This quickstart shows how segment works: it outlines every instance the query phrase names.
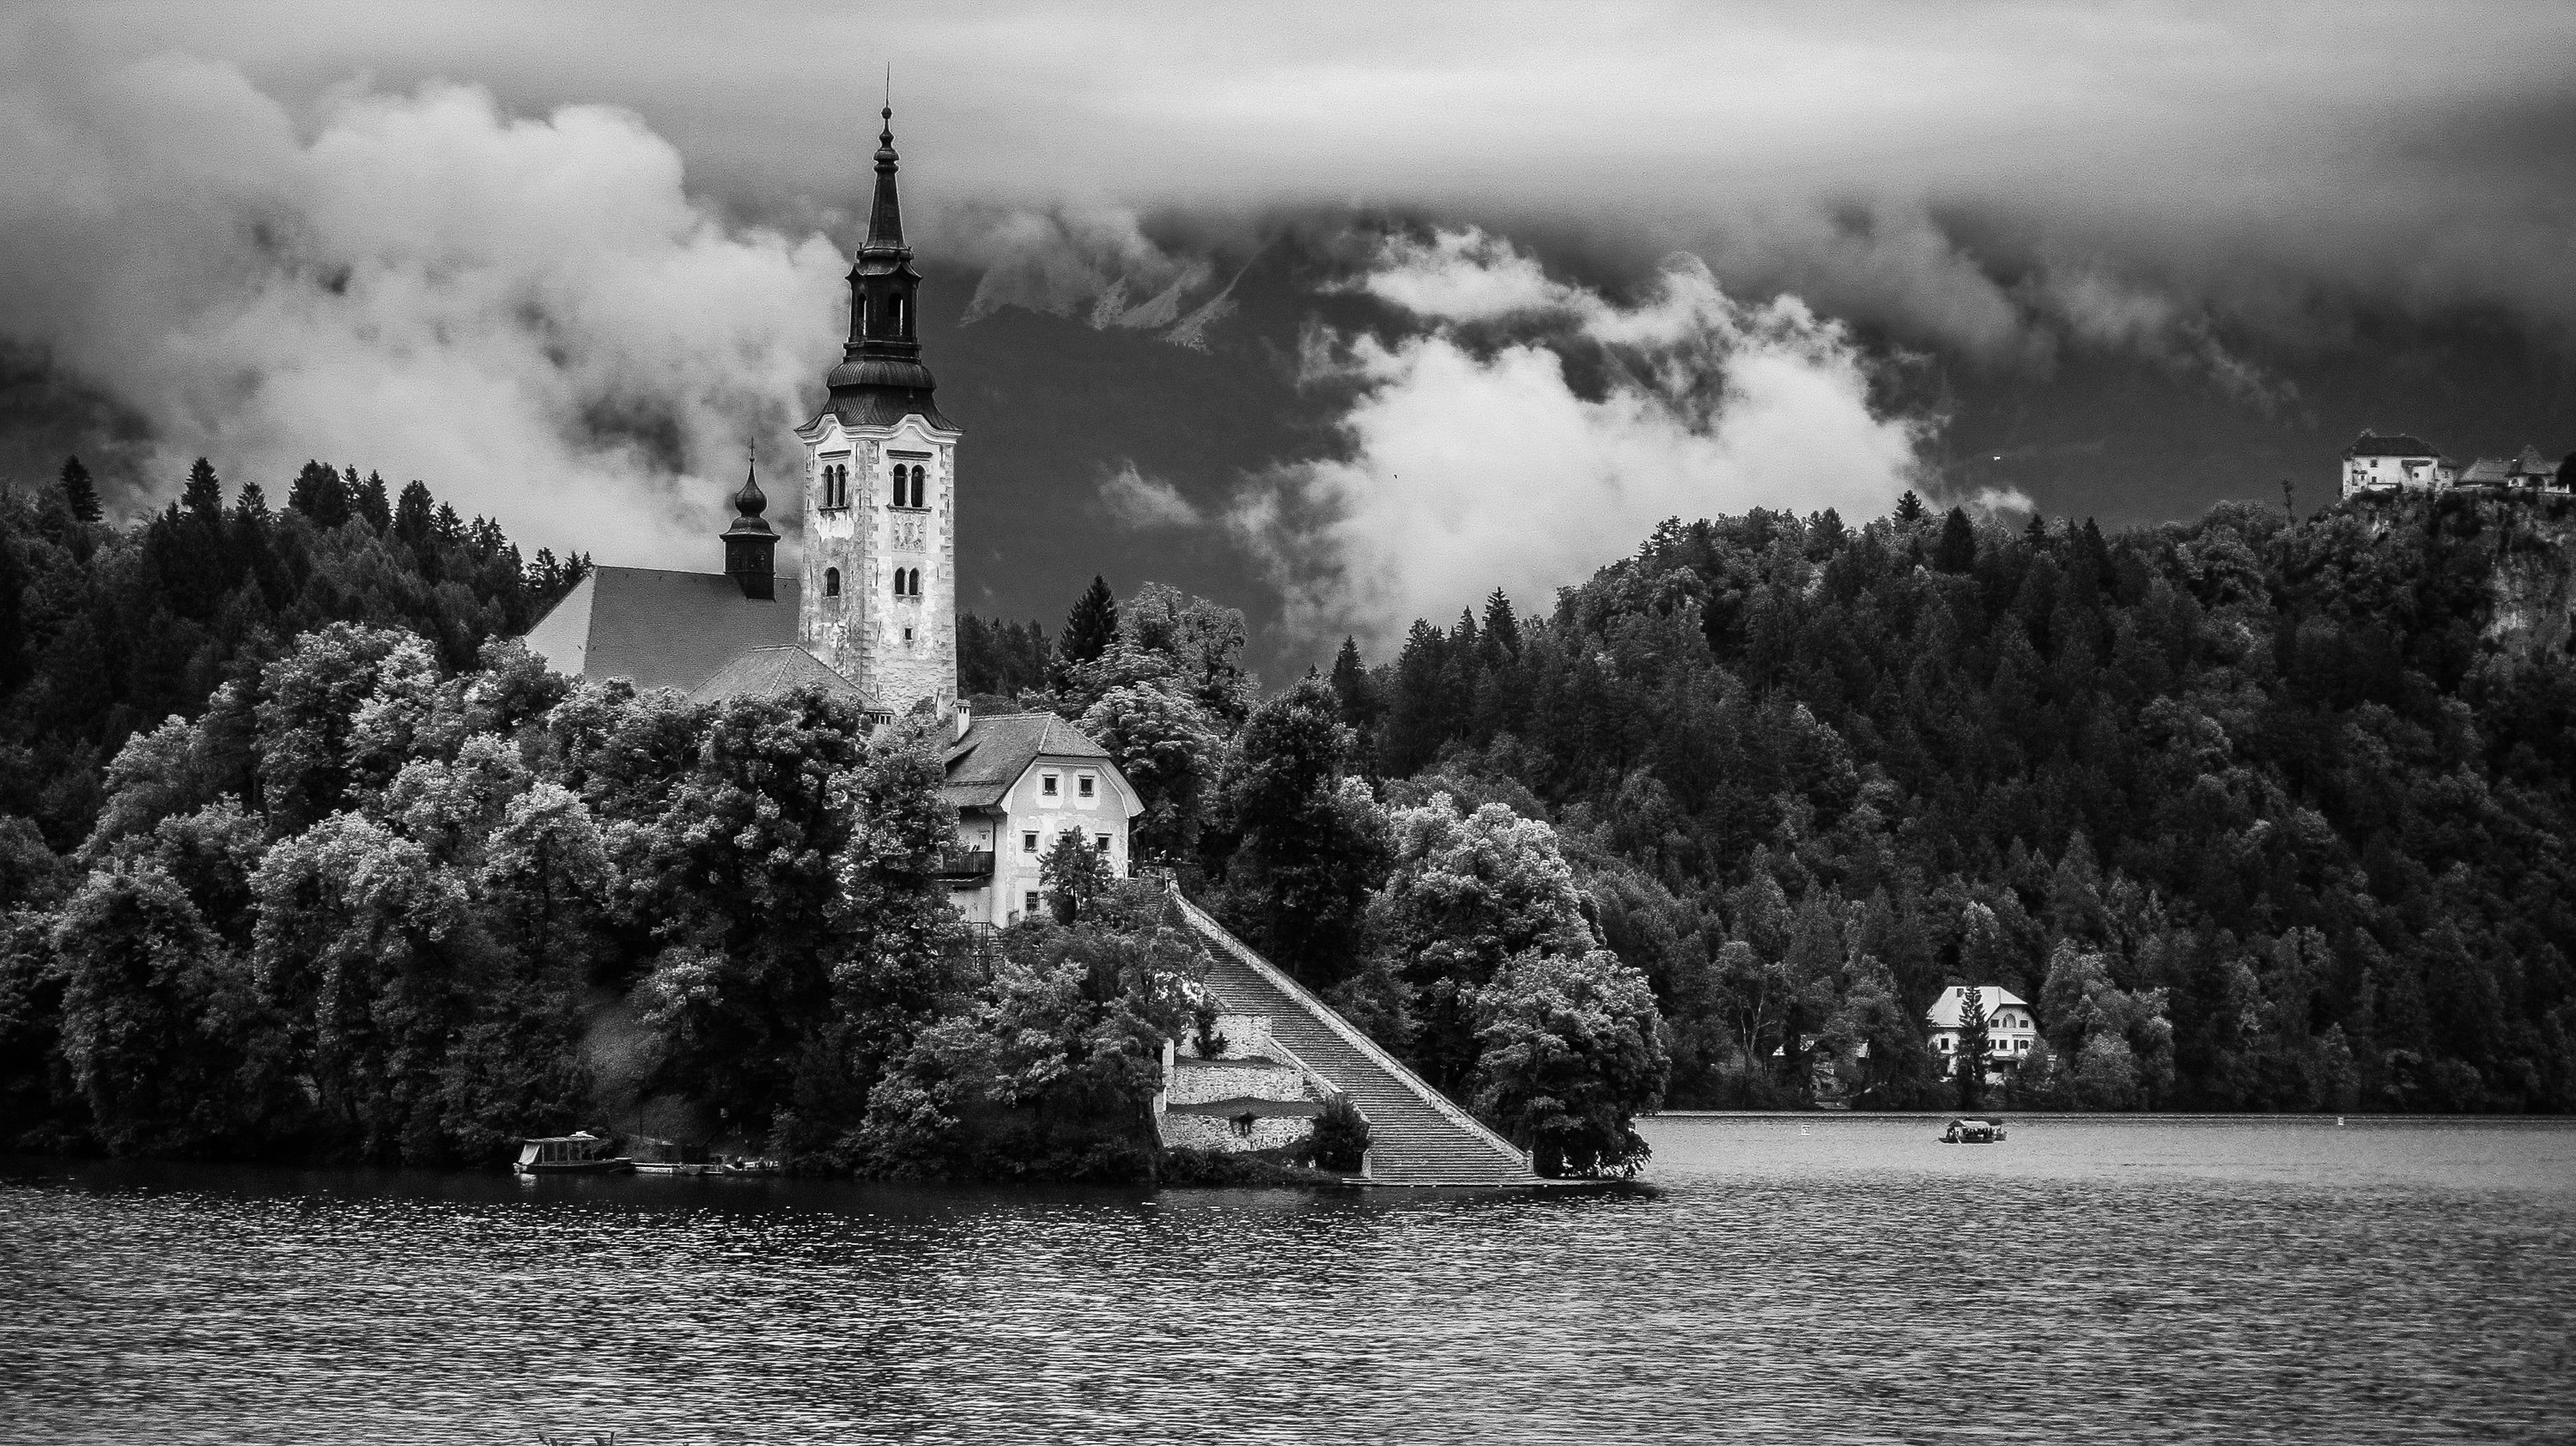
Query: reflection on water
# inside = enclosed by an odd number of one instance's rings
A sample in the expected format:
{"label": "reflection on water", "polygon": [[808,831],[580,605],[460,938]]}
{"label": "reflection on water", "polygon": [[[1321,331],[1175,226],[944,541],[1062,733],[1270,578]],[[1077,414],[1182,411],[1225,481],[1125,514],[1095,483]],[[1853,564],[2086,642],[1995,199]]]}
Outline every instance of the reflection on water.
{"label": "reflection on water", "polygon": [[0,1435],[31,1441],[519,1441],[617,1431],[620,1443],[921,1440],[2036,1440],[2566,1440],[2576,1433],[2576,1128],[2554,1123],[2025,1119],[2001,1147],[1941,1146],[1935,1121],[1781,1116],[1653,1120],[1654,1189],[1539,1197],[1262,1192],[948,1191],[782,1181],[488,1177],[0,1160]]}

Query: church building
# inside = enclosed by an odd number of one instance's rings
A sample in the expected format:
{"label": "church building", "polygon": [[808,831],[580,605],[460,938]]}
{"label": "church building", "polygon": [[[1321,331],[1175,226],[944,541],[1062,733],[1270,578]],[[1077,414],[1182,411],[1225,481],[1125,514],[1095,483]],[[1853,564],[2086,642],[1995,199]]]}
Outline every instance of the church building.
{"label": "church building", "polygon": [[958,841],[942,868],[961,913],[972,923],[1004,924],[1040,906],[1037,860],[1066,831],[1109,858],[1114,874],[1129,873],[1128,824],[1143,806],[1103,748],[1051,713],[974,718],[958,697],[955,563],[958,425],[940,412],[918,334],[919,277],[903,238],[890,108],[884,110],[867,231],[850,272],[849,335],[820,413],[801,427],[804,538],[797,573],[778,574],[777,541],[755,466],[730,500],[735,515],[721,536],[723,571],[710,574],[598,565],[524,636],[529,650],[558,671],[582,679],[679,690],[697,702],[816,689],[850,698],[881,724],[927,714],[949,725],[947,800],[960,811]]}

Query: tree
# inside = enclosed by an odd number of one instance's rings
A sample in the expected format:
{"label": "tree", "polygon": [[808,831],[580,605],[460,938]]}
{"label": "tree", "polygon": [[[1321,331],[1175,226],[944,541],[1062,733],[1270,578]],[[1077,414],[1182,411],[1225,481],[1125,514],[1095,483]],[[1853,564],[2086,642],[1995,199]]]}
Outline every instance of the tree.
{"label": "tree", "polygon": [[1977,554],[1977,542],[1973,526],[1962,509],[1954,506],[1946,516],[1934,556],[1934,564],[1941,572],[1964,573],[1973,569]]}
{"label": "tree", "polygon": [[1095,576],[1091,585],[1078,600],[1069,614],[1057,651],[1056,668],[1060,686],[1073,667],[1100,657],[1118,640],[1119,620],[1116,602],[1103,577]]}
{"label": "tree", "polygon": [[1984,1096],[1986,1063],[1989,1044],[1988,1019],[1980,987],[1971,985],[1963,989],[1960,1024],[1955,1055],[1960,1110],[1971,1112],[1981,1109]]}
{"label": "tree", "polygon": [[77,520],[88,523],[98,522],[102,516],[101,502],[90,472],[74,455],[66,459],[59,473],[59,485],[66,505]]}
{"label": "tree", "polygon": [[193,463],[181,497],[181,506],[189,514],[210,525],[221,522],[223,510],[223,497],[221,484],[209,460],[201,456]]}
{"label": "tree", "polygon": [[1651,1150],[1633,1127],[1633,1115],[1659,1106],[1670,1066],[1661,1039],[1662,1019],[1644,978],[1604,949],[1577,954],[1516,954],[1475,997],[1474,1016],[1480,1049],[1474,1075],[1474,1108],[1532,1155],[1533,1167],[1540,1175],[1631,1175],[1644,1164]]}
{"label": "tree", "polygon": [[93,872],[53,927],[51,946],[68,968],[62,1003],[63,1049],[102,1143],[115,1154],[192,1153],[255,1142],[260,1132],[258,1084],[245,1075],[247,1047],[261,1030],[248,967],[216,938],[182,890],[164,872],[148,864]]}
{"label": "tree", "polygon": [[1910,526],[1920,521],[1927,514],[1927,508],[1918,495],[1910,489],[1901,494],[1894,510],[1895,521]]}
{"label": "tree", "polygon": [[380,535],[388,531],[392,524],[393,516],[388,500],[387,486],[379,474],[371,471],[363,482],[356,484],[352,490],[351,506],[354,514],[365,521],[371,530]]}
{"label": "tree", "polygon": [[1145,808],[1133,823],[1133,856],[1188,861],[1197,854],[1220,747],[1217,721],[1197,699],[1145,684],[1125,684],[1108,690],[1079,720],[1082,731],[1105,747]]}
{"label": "tree", "polygon": [[1112,881],[1106,859],[1078,827],[1061,831],[1041,859],[1041,881],[1056,921],[1069,927],[1081,921],[1090,906]]}
{"label": "tree", "polygon": [[1236,748],[1221,781],[1221,814],[1238,844],[1228,864],[1220,912],[1271,958],[1312,985],[1328,986],[1359,966],[1364,907],[1384,868],[1383,826],[1365,784],[1344,775],[1354,738],[1339,720],[1339,703],[1323,680],[1310,677],[1255,709],[1236,738]]}
{"label": "tree", "polygon": [[315,460],[307,460],[290,489],[288,504],[290,508],[313,519],[318,526],[334,529],[349,519],[351,505],[349,488],[338,471]]}

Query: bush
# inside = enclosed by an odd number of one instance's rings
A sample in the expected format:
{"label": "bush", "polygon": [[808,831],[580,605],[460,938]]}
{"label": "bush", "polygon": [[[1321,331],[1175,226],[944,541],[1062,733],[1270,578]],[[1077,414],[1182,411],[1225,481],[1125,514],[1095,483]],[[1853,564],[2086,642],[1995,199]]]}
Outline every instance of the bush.
{"label": "bush", "polygon": [[1364,1154],[1369,1144],[1369,1123],[1346,1095],[1336,1093],[1328,1099],[1315,1119],[1308,1153],[1318,1169],[1346,1174],[1355,1173],[1362,1168]]}
{"label": "bush", "polygon": [[1196,1149],[1168,1149],[1161,1154],[1158,1183],[1171,1187],[1242,1187],[1315,1186],[1339,1183],[1334,1175],[1268,1157],[1264,1154]]}

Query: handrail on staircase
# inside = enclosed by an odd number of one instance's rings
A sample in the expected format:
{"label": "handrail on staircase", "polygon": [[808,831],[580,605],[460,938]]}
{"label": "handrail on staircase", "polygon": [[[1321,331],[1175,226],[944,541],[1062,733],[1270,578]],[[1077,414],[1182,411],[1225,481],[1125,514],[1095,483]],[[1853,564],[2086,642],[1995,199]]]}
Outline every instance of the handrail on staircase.
{"label": "handrail on staircase", "polygon": [[1377,1065],[1441,1115],[1530,1168],[1532,1158],[1423,1081],[1362,1032],[1247,945],[1180,892],[1177,879],[1166,876],[1167,894],[1194,926],[1212,938],[1258,976],[1304,1008],[1349,1045]]}

